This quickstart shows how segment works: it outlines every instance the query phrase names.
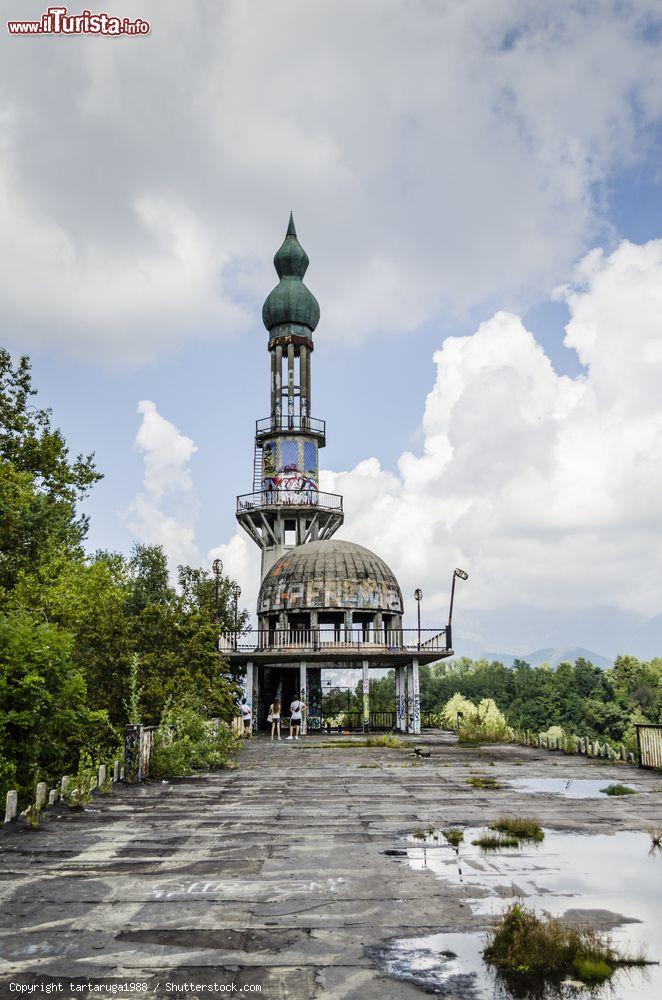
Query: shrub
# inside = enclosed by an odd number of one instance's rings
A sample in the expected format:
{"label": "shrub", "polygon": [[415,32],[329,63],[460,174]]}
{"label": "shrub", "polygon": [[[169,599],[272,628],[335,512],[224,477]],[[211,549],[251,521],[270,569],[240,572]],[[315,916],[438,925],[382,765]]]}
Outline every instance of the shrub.
{"label": "shrub", "polygon": [[[511,741],[515,734],[492,698],[484,698],[477,706],[457,692],[446,704],[442,712],[442,719],[449,728],[458,729],[460,740],[472,742],[483,741]],[[460,714],[462,719],[457,720]]]}
{"label": "shrub", "polygon": [[516,902],[506,910],[498,922],[488,933],[487,943],[483,953],[485,961],[505,973],[521,977],[541,976],[559,979],[566,975],[577,975],[585,981],[594,983],[603,981],[611,976],[618,965],[645,965],[645,958],[618,954],[608,937],[587,926],[578,928],[565,925],[562,921],[547,914],[540,915]]}
{"label": "shrub", "polygon": [[189,775],[196,770],[205,770],[225,766],[239,745],[239,741],[225,724],[219,724],[217,731],[211,731],[206,719],[197,709],[187,706],[175,706],[166,712],[156,732],[150,769],[151,777],[160,778]]}
{"label": "shrub", "polygon": [[458,729],[458,713],[461,713],[464,721],[474,717],[477,713],[476,706],[470,701],[458,693],[455,693],[444,706],[441,713],[441,718],[444,725],[451,729]]}
{"label": "shrub", "polygon": [[463,830],[456,828],[449,828],[441,831],[447,842],[457,848],[464,838]]}
{"label": "shrub", "polygon": [[82,809],[91,799],[91,788],[96,775],[96,769],[88,752],[81,752],[79,759],[77,772],[73,780],[69,785],[63,797],[66,804],[75,809]]}

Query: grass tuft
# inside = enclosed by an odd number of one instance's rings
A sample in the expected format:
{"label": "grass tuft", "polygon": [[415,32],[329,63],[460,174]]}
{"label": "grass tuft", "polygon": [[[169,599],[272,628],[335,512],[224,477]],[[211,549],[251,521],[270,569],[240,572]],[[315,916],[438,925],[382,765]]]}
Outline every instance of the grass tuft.
{"label": "grass tuft", "polygon": [[474,788],[481,789],[496,789],[502,787],[496,779],[490,776],[480,775],[476,775],[467,778],[466,783]]}
{"label": "grass tuft", "polygon": [[611,784],[599,790],[601,792],[610,796],[621,796],[625,795],[636,794],[635,789],[623,784]]}
{"label": "grass tuft", "polygon": [[566,975],[575,975],[585,982],[595,984],[609,979],[617,967],[646,964],[646,957],[621,955],[615,950],[609,937],[588,926],[580,927],[567,926],[562,921],[547,914],[539,915],[518,902],[508,907],[497,923],[489,932],[483,955],[484,960],[505,974],[526,977],[560,978]]}
{"label": "grass tuft", "polygon": [[509,835],[518,839],[523,839],[541,841],[544,839],[544,832],[536,819],[529,818],[518,816],[509,816],[503,815],[495,822],[490,825],[490,829],[496,831]]}
{"label": "grass tuft", "polygon": [[447,842],[451,844],[454,847],[458,847],[464,838],[464,833],[462,829],[458,828],[449,828],[441,831]]}
{"label": "grass tuft", "polygon": [[425,840],[426,838],[426,834],[423,830],[418,830],[413,832],[412,836],[416,839],[421,840]]}
{"label": "grass tuft", "polygon": [[485,833],[476,839],[472,841],[472,845],[480,847],[485,850],[497,850],[506,848],[519,847],[520,843],[518,839],[514,837],[506,835]]}
{"label": "grass tuft", "polygon": [[662,825],[655,826],[649,826],[646,828],[651,840],[651,845],[652,849],[662,849]]}

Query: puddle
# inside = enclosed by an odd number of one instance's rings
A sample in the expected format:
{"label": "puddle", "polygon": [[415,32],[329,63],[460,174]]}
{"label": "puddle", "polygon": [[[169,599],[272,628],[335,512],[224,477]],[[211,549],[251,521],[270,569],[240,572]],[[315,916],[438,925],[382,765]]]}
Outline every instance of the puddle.
{"label": "puddle", "polygon": [[[514,778],[508,780],[508,785],[524,793],[540,793],[555,794],[565,798],[575,799],[598,798],[608,798],[601,790],[613,782],[608,779],[575,779],[553,778]],[[636,789],[636,785],[628,782],[629,786]]]}
{"label": "puddle", "polygon": [[[662,855],[650,853],[650,836],[639,832],[622,832],[612,835],[592,835],[547,831],[543,843],[522,842],[521,847],[487,851],[471,844],[484,828],[464,829],[464,841],[457,850],[447,845],[440,834],[429,834],[424,841],[411,838],[406,861],[414,870],[426,869],[441,879],[476,890],[476,896],[467,901],[474,915],[500,914],[514,896],[523,896],[527,906],[582,923],[587,921],[610,934],[616,946],[631,951],[644,947],[650,960],[662,959],[658,926],[662,912]],[[507,990],[498,994],[493,977],[481,960],[482,934],[442,934],[422,938],[404,939],[390,943],[391,957],[384,953],[383,962],[400,968],[399,978],[404,968],[430,979],[429,987],[441,995],[477,998],[515,995]],[[609,984],[592,990],[562,987],[560,993],[543,995],[610,998],[614,1000],[646,1000],[653,996],[662,996],[662,966],[651,966],[644,969],[617,970]],[[446,948],[459,954],[453,964],[440,953]],[[448,942],[459,937],[458,948]],[[465,979],[473,973],[473,984]],[[462,977],[453,985],[452,977]]]}

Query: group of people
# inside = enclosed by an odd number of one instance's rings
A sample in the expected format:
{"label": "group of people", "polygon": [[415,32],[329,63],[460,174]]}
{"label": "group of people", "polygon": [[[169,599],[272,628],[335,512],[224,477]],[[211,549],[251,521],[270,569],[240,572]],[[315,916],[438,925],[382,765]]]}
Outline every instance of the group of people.
{"label": "group of people", "polygon": [[[290,731],[287,740],[298,740],[300,736],[301,725],[302,721],[302,713],[306,706],[301,700],[295,698],[290,705]],[[279,741],[281,740],[281,731],[280,727],[281,719],[281,704],[278,698],[270,706],[267,722],[271,723],[271,741],[275,738]]]}
{"label": "group of people", "polygon": [[[302,714],[306,706],[300,699],[295,698],[290,705],[290,730],[287,740],[299,740],[302,722]],[[271,741],[275,738],[279,741],[281,740],[281,703],[278,698],[270,705],[267,722],[271,724]],[[244,729],[244,736],[250,737],[252,730],[252,708],[244,697],[241,707]]]}

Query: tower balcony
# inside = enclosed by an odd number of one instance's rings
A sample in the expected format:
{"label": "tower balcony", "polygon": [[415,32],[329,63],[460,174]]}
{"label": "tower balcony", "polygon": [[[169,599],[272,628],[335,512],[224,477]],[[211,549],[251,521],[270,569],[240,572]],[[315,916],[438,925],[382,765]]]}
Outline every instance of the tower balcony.
{"label": "tower balcony", "polygon": [[394,629],[330,628],[319,627],[312,629],[248,630],[223,634],[219,638],[218,650],[233,662],[246,662],[251,659],[259,662],[338,661],[369,660],[374,665],[390,665],[416,657],[420,663],[429,663],[453,655],[450,628],[424,629]]}
{"label": "tower balcony", "polygon": [[319,448],[325,446],[325,421],[308,416],[281,414],[282,415],[263,418],[256,421],[256,440],[260,441],[274,433],[287,432],[304,434],[318,439]]}
{"label": "tower balcony", "polygon": [[334,513],[342,519],[343,513],[343,496],[306,489],[297,490],[289,489],[283,490],[264,490],[243,495],[237,497],[237,515],[253,511],[265,511],[280,508],[309,508],[314,511]]}

